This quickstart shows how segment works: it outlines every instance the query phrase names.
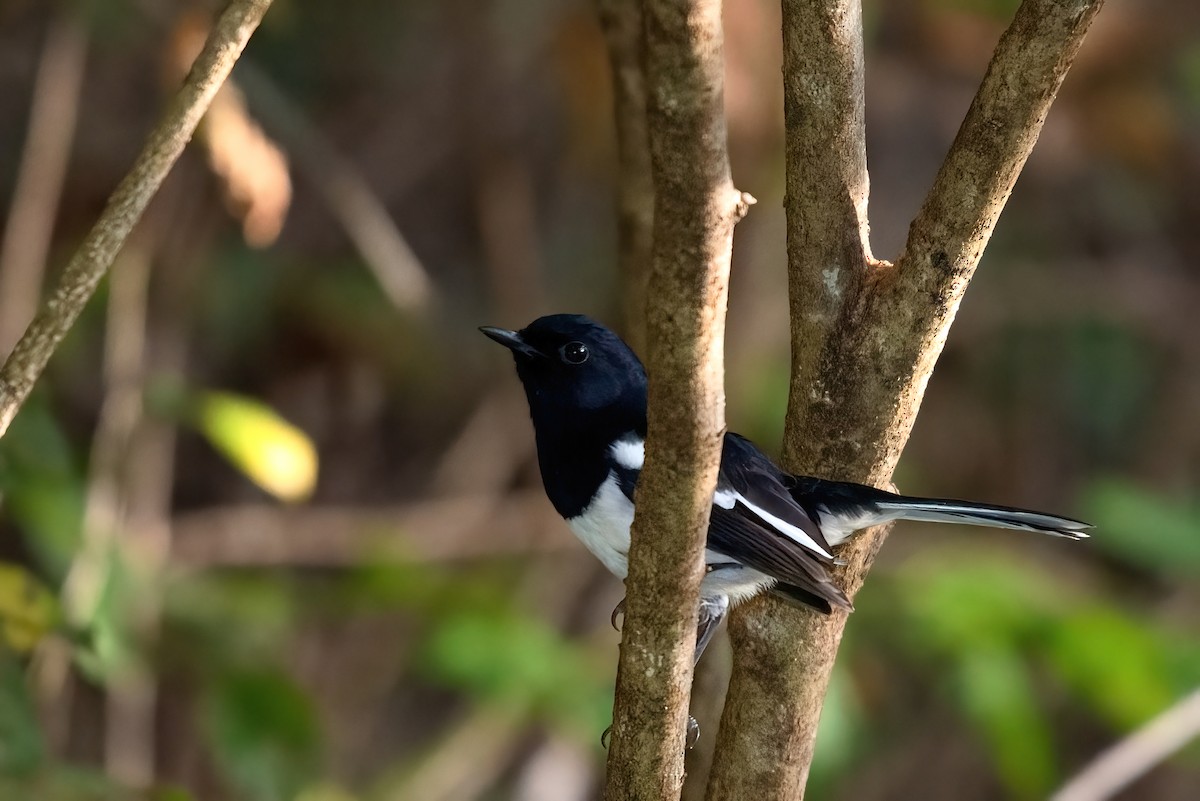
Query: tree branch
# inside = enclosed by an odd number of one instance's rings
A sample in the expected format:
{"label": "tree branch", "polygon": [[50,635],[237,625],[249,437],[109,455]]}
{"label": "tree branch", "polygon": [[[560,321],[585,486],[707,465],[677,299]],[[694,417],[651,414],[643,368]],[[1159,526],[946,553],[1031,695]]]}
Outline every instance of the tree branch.
{"label": "tree branch", "polygon": [[655,194],[653,253],[647,309],[649,408],[646,460],[639,482],[629,564],[627,611],[619,666],[605,799],[679,799],[682,782],[685,723],[692,674],[699,584],[703,574],[703,552],[724,430],[723,341],[733,229],[751,200],[733,189],[728,162],[723,102],[723,43],[720,0],[649,0],[644,4],[649,135]]}
{"label": "tree branch", "polygon": [[[785,98],[788,142],[788,248],[795,352],[784,447],[785,467],[797,472],[886,486],[912,427],[925,388],[960,301],[997,218],[1038,135],[1050,105],[1102,0],[1025,0],[998,45],[986,75],[928,197],[911,228],[905,252],[895,266],[872,260],[866,240],[865,212],[867,181],[863,152],[861,15],[859,0],[784,0]],[[734,614],[731,625],[735,662],[709,795],[716,799],[802,798],[823,700],[846,620],[844,612],[827,617],[796,611],[765,598]],[[887,532],[879,528],[864,534],[838,552],[847,563],[836,571],[837,581],[853,598]]]}
{"label": "tree branch", "polygon": [[272,0],[233,0],[215,24],[201,54],[158,125],[154,129],[130,171],[113,193],[100,217],[66,267],[58,284],[0,370],[0,437],[2,437],[60,342],[71,328],[133,228],[192,135],[212,99],[225,80]]}

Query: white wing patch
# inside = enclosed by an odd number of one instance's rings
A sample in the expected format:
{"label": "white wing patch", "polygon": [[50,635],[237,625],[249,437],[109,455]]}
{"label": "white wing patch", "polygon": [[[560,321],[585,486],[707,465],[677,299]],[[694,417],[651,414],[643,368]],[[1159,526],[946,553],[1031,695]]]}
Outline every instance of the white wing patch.
{"label": "white wing patch", "polygon": [[644,441],[636,438],[629,438],[615,441],[610,448],[610,453],[617,464],[624,469],[633,470],[640,470],[644,463]]}
{"label": "white wing patch", "polygon": [[[727,509],[732,508],[735,503],[740,503],[773,528],[796,542],[807,549],[831,559],[833,555],[800,528],[776,516],[752,503],[739,493],[731,490],[725,490],[714,495],[714,503]],[[723,494],[725,498],[717,500]]]}

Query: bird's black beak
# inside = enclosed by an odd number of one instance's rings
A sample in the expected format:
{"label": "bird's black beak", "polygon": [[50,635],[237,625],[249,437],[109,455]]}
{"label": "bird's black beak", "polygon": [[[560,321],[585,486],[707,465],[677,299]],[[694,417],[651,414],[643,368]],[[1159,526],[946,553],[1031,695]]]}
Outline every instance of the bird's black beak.
{"label": "bird's black beak", "polygon": [[518,332],[501,328],[488,326],[483,326],[478,329],[488,337],[518,354],[528,357],[542,357],[544,354],[526,342]]}

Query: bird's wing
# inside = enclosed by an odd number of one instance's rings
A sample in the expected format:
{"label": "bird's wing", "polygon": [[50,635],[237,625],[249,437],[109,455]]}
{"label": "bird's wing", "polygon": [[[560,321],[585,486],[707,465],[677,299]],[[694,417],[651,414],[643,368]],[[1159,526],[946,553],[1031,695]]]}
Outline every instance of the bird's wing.
{"label": "bird's wing", "polygon": [[[707,546],[712,551],[771,577],[796,593],[785,593],[826,613],[833,606],[850,609],[851,605],[847,597],[834,583],[825,566],[814,554],[799,546],[790,538],[760,524],[750,517],[714,505],[711,513]],[[816,603],[811,602],[811,598],[821,599]]]}
{"label": "bird's wing", "polygon": [[777,467],[748,440],[738,435],[730,433],[725,436],[717,490],[714,496],[714,507],[731,511],[786,538],[823,561],[832,561],[833,557],[830,547],[816,520],[791,496],[787,483],[790,478]]}
{"label": "bird's wing", "polygon": [[[790,496],[785,482],[788,477],[750,442],[735,434],[727,434],[724,441],[720,471],[710,519],[707,548],[774,578],[793,591],[793,597],[827,612],[829,605],[850,609],[849,599],[832,582],[825,566],[833,562],[828,543],[814,519]],[[633,500],[644,457],[644,443],[641,437],[632,432],[613,442],[608,452],[609,465],[626,497]]]}
{"label": "bird's wing", "polygon": [[834,562],[830,548],[816,521],[792,498],[785,483],[787,476],[749,441],[735,434],[726,434],[717,490],[714,496],[708,539],[709,548],[768,575],[806,595],[810,594],[835,606],[850,608],[849,601],[828,575],[826,566]]}

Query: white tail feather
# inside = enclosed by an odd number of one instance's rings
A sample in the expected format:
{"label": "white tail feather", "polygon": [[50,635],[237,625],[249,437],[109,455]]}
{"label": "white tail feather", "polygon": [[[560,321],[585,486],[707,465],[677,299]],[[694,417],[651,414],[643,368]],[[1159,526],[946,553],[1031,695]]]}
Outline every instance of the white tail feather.
{"label": "white tail feather", "polygon": [[1030,511],[962,502],[915,499],[901,499],[877,503],[882,520],[899,519],[919,521],[962,524],[1031,531],[1077,540],[1090,537],[1084,530],[1091,528],[1090,524],[1068,518]]}

